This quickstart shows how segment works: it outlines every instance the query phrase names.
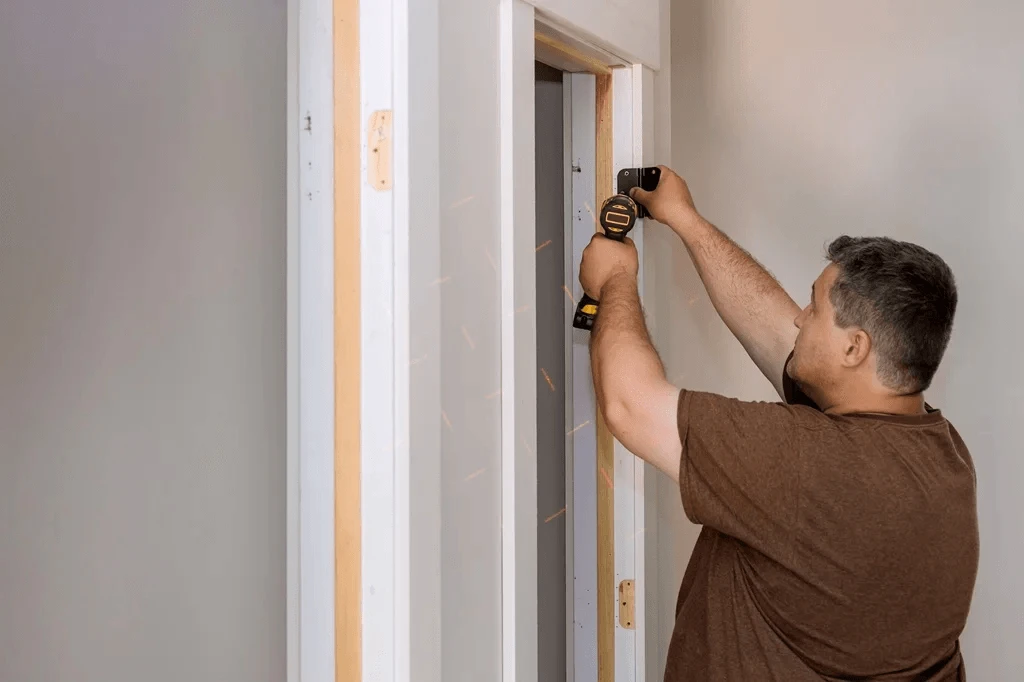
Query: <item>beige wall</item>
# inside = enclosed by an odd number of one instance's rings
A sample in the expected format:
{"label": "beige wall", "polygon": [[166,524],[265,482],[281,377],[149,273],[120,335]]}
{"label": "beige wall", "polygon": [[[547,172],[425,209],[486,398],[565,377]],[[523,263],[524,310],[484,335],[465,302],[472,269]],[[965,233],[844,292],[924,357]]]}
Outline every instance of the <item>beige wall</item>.
{"label": "beige wall", "polygon": [[118,0],[10,0],[0,4],[0,384],[0,680],[14,682],[281,681],[285,674],[286,2],[227,0],[179,3]]}
{"label": "beige wall", "polygon": [[[1018,424],[1024,412],[1024,367],[1018,352],[1024,291],[1019,262],[1023,247],[1024,148],[1023,5],[1009,0],[976,4],[950,2],[850,3],[673,0],[671,25],[672,157],[689,182],[699,209],[767,265],[801,304],[821,267],[824,243],[841,234],[885,234],[920,243],[945,257],[959,279],[960,308],[951,346],[928,399],[943,410],[968,442],[977,465],[982,559],[971,617],[963,642],[972,679],[1015,680],[1024,675],[1024,540],[1019,521],[1024,515],[1024,438]],[[716,316],[679,242],[653,229],[648,236],[648,309],[653,312],[656,341],[673,382],[749,399],[772,399],[772,391]],[[670,631],[675,594],[697,529],[684,520],[677,492],[666,482],[659,491],[660,660]]]}

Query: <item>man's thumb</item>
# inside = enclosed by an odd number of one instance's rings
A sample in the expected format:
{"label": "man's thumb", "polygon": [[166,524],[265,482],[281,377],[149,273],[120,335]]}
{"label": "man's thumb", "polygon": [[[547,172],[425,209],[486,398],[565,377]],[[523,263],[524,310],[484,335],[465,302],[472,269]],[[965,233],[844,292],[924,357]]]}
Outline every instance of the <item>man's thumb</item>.
{"label": "man's thumb", "polygon": [[646,206],[650,195],[650,192],[644,190],[638,187],[634,187],[630,192],[630,195],[633,200],[638,202]]}

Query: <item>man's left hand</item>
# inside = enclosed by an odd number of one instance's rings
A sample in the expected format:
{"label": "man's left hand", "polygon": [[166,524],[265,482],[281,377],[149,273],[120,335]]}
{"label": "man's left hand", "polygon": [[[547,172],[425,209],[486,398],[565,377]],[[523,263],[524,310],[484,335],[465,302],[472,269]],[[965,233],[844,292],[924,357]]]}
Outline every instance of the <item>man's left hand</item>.
{"label": "man's left hand", "polygon": [[616,242],[597,232],[583,252],[580,270],[579,279],[585,293],[595,300],[600,300],[601,291],[607,283],[617,275],[625,275],[635,279],[638,272],[638,255],[633,241],[626,237],[623,242]]}

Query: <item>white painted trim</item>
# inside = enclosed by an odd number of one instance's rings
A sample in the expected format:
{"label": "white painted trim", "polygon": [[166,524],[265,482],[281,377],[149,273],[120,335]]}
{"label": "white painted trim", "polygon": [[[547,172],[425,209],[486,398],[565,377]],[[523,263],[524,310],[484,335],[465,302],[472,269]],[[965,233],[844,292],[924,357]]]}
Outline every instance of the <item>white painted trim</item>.
{"label": "white painted trim", "polygon": [[578,37],[593,45],[625,59],[630,63],[642,63],[656,69],[660,67],[660,30],[657,0],[531,0],[538,10],[570,34]]}
{"label": "white painted trim", "polygon": [[[393,680],[412,682],[412,623],[411,513],[410,430],[410,251],[409,247],[412,180],[410,170],[410,102],[409,73],[410,63],[409,0],[394,0],[390,27],[381,27],[377,35],[390,28],[393,68],[390,81],[393,113],[392,168],[393,172],[392,209],[392,311],[393,350],[390,358],[380,357],[380,362],[391,362],[393,377],[390,394],[380,398],[389,400],[393,411],[392,434],[386,448],[393,454],[393,499],[394,521],[391,563],[394,577],[393,619]],[[378,65],[366,63],[374,57],[363,48],[360,67],[364,72],[379,69]],[[378,375],[363,369],[363,382],[375,382]],[[382,427],[381,446],[385,445],[385,433]],[[361,420],[366,424],[368,414],[364,412]],[[365,287],[368,273],[364,270],[363,282]]]}
{"label": "white painted trim", "polygon": [[286,434],[286,682],[300,682],[299,647],[300,623],[300,570],[299,425],[299,312],[300,308],[299,279],[299,119],[299,0],[287,0],[287,50],[286,123],[287,167],[286,214],[287,218],[286,333]]}
{"label": "white painted trim", "polygon": [[[635,681],[642,682],[647,678],[647,638],[649,634],[646,603],[648,585],[646,561],[647,518],[646,514],[647,480],[646,472],[650,466],[638,458],[634,458],[633,496],[634,502],[632,546],[634,555],[634,574],[636,578],[635,598],[636,602]],[[633,166],[643,167],[652,165],[654,152],[654,72],[640,64],[632,67],[633,141]],[[643,240],[645,221],[641,221],[638,230],[640,240],[636,241],[640,259],[639,282],[639,294],[642,302],[645,294],[645,282]]]}
{"label": "white painted trim", "polygon": [[537,539],[536,404],[537,365],[536,358],[536,281],[534,16],[533,7],[522,0],[502,0],[499,8],[501,159],[500,247],[501,297],[501,350],[502,416],[501,423],[502,506],[502,679],[507,682],[537,680]]}
{"label": "white painted trim", "polygon": [[[361,254],[361,426],[362,669],[364,680],[376,682],[402,682],[409,680],[408,521],[408,456],[399,456],[399,451],[407,453],[409,444],[398,440],[408,430],[408,367],[397,368],[401,353],[408,357],[408,220],[397,220],[395,190],[381,191],[367,183],[369,123],[375,111],[394,110],[396,79],[394,32],[403,29],[407,14],[403,3],[381,2],[360,2],[360,26],[361,154],[362,161],[360,250]],[[408,140],[399,134],[408,124],[399,120],[392,136],[393,170],[407,180]],[[403,260],[404,272],[399,272],[395,256]],[[407,204],[398,209],[408,218]],[[398,285],[404,285],[404,293],[397,292]]]}
{"label": "white painted trim", "polygon": [[[572,460],[566,471],[571,476],[574,514],[570,517],[572,532],[572,582],[574,635],[571,648],[575,679],[582,681],[596,679],[596,533],[596,513],[587,514],[585,510],[596,509],[596,455],[595,404],[590,366],[588,333],[573,329],[570,393],[567,414],[574,427],[587,424],[571,434]],[[643,602],[645,586],[644,505],[644,464],[616,441],[614,448],[615,582],[599,588],[613,590],[616,603],[619,582],[632,578],[636,587],[637,608],[635,629],[622,628],[615,616],[615,680],[637,682],[645,679],[645,611]],[[569,77],[571,157],[580,171],[572,176],[571,278],[574,299],[582,295],[576,276],[582,252],[594,232],[595,192],[595,82],[592,75],[576,74]],[[620,168],[643,166],[644,144],[650,145],[650,111],[651,87],[643,85],[647,72],[640,65],[613,71],[613,165],[615,176]],[[643,260],[643,222],[630,234]],[[644,281],[642,264],[638,283],[642,298]]]}
{"label": "white painted trim", "polygon": [[[633,543],[636,526],[634,516],[635,497],[634,482],[637,459],[616,440],[614,447],[614,558],[615,576],[614,585],[604,587],[615,591],[614,601],[618,603],[618,585],[624,580],[633,580],[635,584],[641,582],[635,572],[635,555]],[[633,68],[620,68],[613,71],[612,86],[613,179],[620,169],[636,166],[634,152],[634,95]],[[637,630],[625,628],[620,624],[617,606],[615,622],[615,681],[620,682],[636,682]],[[643,241],[642,224],[638,224],[629,235],[636,245],[641,263],[643,259]],[[641,267],[638,279],[642,288],[643,276]]]}
{"label": "white painted trim", "polygon": [[[362,669],[364,681],[387,682],[407,680],[409,603],[399,599],[408,590],[408,568],[398,562],[408,557],[408,495],[401,499],[398,491],[407,484],[409,458],[397,456],[400,449],[408,450],[408,443],[399,443],[399,403],[408,404],[408,385],[398,383],[404,377],[396,367],[400,352],[408,352],[407,342],[399,336],[407,333],[408,309],[398,310],[396,286],[409,274],[396,271],[396,248],[401,249],[408,230],[396,220],[394,190],[382,191],[370,186],[366,178],[370,155],[368,126],[374,111],[394,110],[395,67],[393,33],[405,15],[396,16],[392,2],[360,2],[361,160],[361,229],[360,233],[361,271],[361,426]],[[404,123],[392,135],[393,171],[403,170],[409,141],[397,137]]]}
{"label": "white painted trim", "polygon": [[[574,572],[575,567],[574,526],[575,522],[574,501],[574,437],[571,429],[574,424],[573,353],[571,321],[575,312],[575,300],[567,295],[564,300],[564,318],[569,332],[565,338],[565,369],[563,382],[565,401],[565,422],[567,429],[565,440],[566,568],[566,682],[573,682],[575,678],[575,616]],[[564,181],[563,192],[565,211],[563,226],[564,281],[567,291],[571,291],[571,283],[575,281],[573,250],[573,139],[572,135],[573,115],[572,74],[563,73],[563,165]]]}
{"label": "white painted trim", "polygon": [[288,276],[297,283],[298,308],[296,312],[297,374],[289,382],[297,393],[297,434],[288,434],[298,449],[298,495],[298,569],[299,591],[298,673],[303,682],[334,679],[335,671],[334,414],[334,274],[333,61],[332,0],[297,0],[298,106],[298,159],[297,253],[288,260],[298,271]]}
{"label": "white painted trim", "polygon": [[441,422],[437,409],[441,393],[441,367],[437,357],[441,335],[440,248],[440,129],[438,0],[393,0],[394,4],[394,190],[395,317],[396,523],[395,567],[396,575],[396,679],[402,682],[441,682],[441,508]]}
{"label": "white painted trim", "polygon": [[[571,327],[571,316],[565,319],[570,326],[572,389],[573,405],[570,431],[573,455],[573,541],[574,563],[572,591],[574,602],[573,652],[575,681],[590,682],[597,679],[597,472],[596,406],[590,368],[589,333]],[[583,296],[578,274],[582,252],[595,232],[596,140],[596,79],[592,74],[571,74],[571,127],[570,131],[573,165],[580,170],[572,174],[571,256],[572,260],[570,285],[575,302]]]}

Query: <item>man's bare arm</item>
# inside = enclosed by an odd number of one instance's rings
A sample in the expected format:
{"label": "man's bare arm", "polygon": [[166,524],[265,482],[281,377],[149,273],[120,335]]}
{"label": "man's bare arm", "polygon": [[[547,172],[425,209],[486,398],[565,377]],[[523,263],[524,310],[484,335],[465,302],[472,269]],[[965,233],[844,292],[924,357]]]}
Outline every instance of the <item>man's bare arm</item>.
{"label": "man's bare arm", "polygon": [[592,331],[591,344],[592,371],[598,403],[610,431],[627,449],[678,481],[681,447],[677,425],[677,410],[678,390],[667,381],[662,363],[650,340],[639,300],[636,275],[622,273],[610,278],[600,290],[600,311]]}
{"label": "man's bare arm", "polygon": [[710,223],[698,217],[670,226],[682,239],[718,313],[761,371],[773,384],[780,396],[784,396],[782,380],[785,362],[794,345],[798,330],[793,322],[801,309],[767,270],[727,236]]}
{"label": "man's bare arm", "polygon": [[794,345],[798,330],[794,322],[801,309],[766,269],[721,231],[698,214],[685,182],[669,169],[663,167],[658,188],[653,192],[635,192],[634,198],[646,205],[655,219],[667,225],[682,239],[718,313],[759,368],[783,397],[783,375],[785,362]]}

